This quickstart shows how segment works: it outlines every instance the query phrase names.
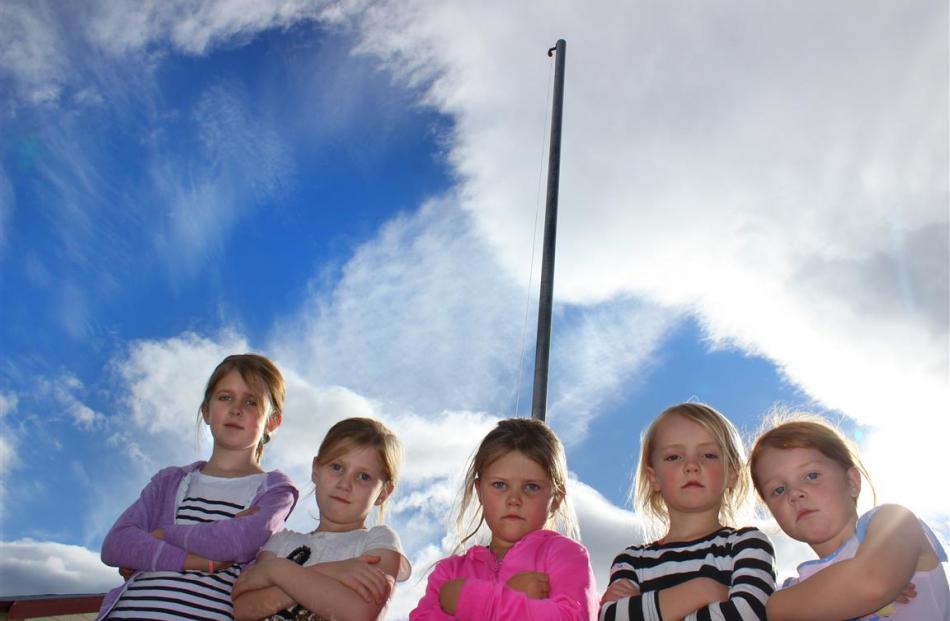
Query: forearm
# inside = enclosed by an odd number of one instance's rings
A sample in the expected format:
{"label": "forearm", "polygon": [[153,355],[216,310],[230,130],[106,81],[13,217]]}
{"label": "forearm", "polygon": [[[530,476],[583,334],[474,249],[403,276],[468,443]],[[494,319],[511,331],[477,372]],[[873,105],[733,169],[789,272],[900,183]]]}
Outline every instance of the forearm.
{"label": "forearm", "polygon": [[466,579],[462,587],[454,613],[456,619],[460,621],[480,621],[484,619],[527,619],[561,621],[589,621],[591,612],[587,607],[586,602],[562,595],[551,594],[550,598],[536,599],[530,598],[524,593],[510,588],[506,585],[479,579]]}
{"label": "forearm", "polygon": [[[660,590],[656,599],[661,617],[666,621],[683,619],[695,611],[713,602],[711,589],[706,588],[710,585],[705,581],[712,581],[708,578],[694,578],[672,587]],[[654,597],[654,593],[648,592],[643,594],[644,598]]]}
{"label": "forearm", "polygon": [[[768,618],[772,621],[805,621],[829,618],[842,619],[859,617],[874,612],[894,600],[901,590],[892,591],[882,588],[880,581],[860,570],[860,565],[851,559],[837,563],[790,587],[776,591],[767,602]],[[800,604],[804,601],[810,602],[806,608]]]}
{"label": "forearm", "polygon": [[282,491],[278,490],[269,492],[254,505],[258,509],[254,514],[206,523],[184,525],[172,524],[164,527],[164,536],[166,541],[192,553],[212,559],[244,563],[253,559],[272,534],[281,529],[296,499],[290,488]]}
{"label": "forearm", "polygon": [[234,613],[236,621],[255,621],[275,614],[292,606],[297,602],[276,585],[264,588],[245,592],[234,599]]}
{"label": "forearm", "polygon": [[290,561],[275,563],[270,572],[271,580],[295,602],[310,611],[322,617],[331,618],[337,621],[370,621],[378,616],[383,607],[384,603],[367,602],[354,591],[340,582],[318,570],[302,567]]}
{"label": "forearm", "polygon": [[178,571],[183,570],[187,552],[174,544],[158,539],[140,527],[130,524],[121,524],[117,523],[109,533],[103,543],[101,554],[101,559],[106,565],[114,567],[125,567],[141,570],[161,570]]}

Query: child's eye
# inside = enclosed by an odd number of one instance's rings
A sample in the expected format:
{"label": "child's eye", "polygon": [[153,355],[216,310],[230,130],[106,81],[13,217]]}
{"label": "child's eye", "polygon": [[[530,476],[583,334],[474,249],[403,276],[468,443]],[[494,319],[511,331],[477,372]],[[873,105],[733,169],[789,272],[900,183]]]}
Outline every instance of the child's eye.
{"label": "child's eye", "polygon": [[329,463],[329,467],[332,471],[336,472],[340,472],[343,470],[343,466],[340,464],[335,462],[330,464]]}
{"label": "child's eye", "polygon": [[372,480],[372,476],[370,474],[363,472],[357,474],[357,480],[361,481],[362,482],[368,482]]}
{"label": "child's eye", "polygon": [[506,483],[502,481],[494,481],[490,483],[491,487],[497,490],[502,490],[506,489]]}
{"label": "child's eye", "polygon": [[541,486],[535,483],[526,483],[524,488],[527,493],[535,493],[541,490]]}
{"label": "child's eye", "polygon": [[773,489],[772,494],[774,496],[778,496],[784,493],[786,487],[782,486],[778,486]]}
{"label": "child's eye", "polygon": [[664,461],[671,462],[677,461],[678,460],[680,456],[675,454],[671,454],[664,457]]}
{"label": "child's eye", "polygon": [[218,395],[218,400],[221,401],[227,401],[231,399],[230,395],[226,394],[222,394]]}
{"label": "child's eye", "polygon": [[716,453],[709,452],[711,453],[705,453],[703,458],[713,460],[719,459],[719,455]]}
{"label": "child's eye", "polygon": [[244,404],[250,407],[256,407],[258,402],[254,399],[247,399]]}
{"label": "child's eye", "polygon": [[816,472],[810,472],[806,474],[805,478],[812,481],[816,480],[820,478],[820,473]]}

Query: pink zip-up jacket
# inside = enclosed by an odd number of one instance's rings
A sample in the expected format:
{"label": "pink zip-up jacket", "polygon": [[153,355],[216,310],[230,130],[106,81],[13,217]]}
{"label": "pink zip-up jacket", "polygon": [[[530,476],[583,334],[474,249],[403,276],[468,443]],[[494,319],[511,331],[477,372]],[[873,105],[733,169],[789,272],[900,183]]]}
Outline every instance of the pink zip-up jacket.
{"label": "pink zip-up jacket", "polygon": [[[429,577],[425,594],[409,617],[410,621],[422,621],[455,619],[461,621],[542,621],[552,620],[591,621],[597,619],[598,601],[595,582],[587,550],[580,544],[553,531],[539,530],[530,533],[517,542],[500,563],[486,546],[473,546],[463,555],[453,556],[439,561]],[[550,591],[547,599],[530,599],[523,593],[506,586],[507,580],[522,572],[543,572],[549,575]],[[465,579],[458,601],[454,618],[446,614],[439,604],[439,593],[443,583],[454,579]]]}

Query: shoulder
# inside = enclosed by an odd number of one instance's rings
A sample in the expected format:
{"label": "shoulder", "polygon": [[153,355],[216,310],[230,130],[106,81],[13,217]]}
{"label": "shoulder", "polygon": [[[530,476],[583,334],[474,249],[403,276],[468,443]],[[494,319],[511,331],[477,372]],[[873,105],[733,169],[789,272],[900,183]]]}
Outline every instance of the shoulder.
{"label": "shoulder", "polygon": [[902,540],[911,541],[915,536],[924,545],[931,547],[941,561],[948,557],[939,540],[927,524],[919,518],[909,508],[895,504],[885,504],[873,508],[861,516],[856,524],[855,537],[860,545],[867,540],[880,540],[884,538],[896,537]]}
{"label": "shoulder", "polygon": [[876,529],[886,524],[891,526],[896,525],[919,525],[919,520],[914,513],[904,506],[895,504],[883,504],[869,510],[858,519],[855,532],[858,541],[863,541],[868,533],[872,526]]}
{"label": "shoulder", "polygon": [[464,554],[445,557],[435,563],[430,574],[430,580],[438,580],[443,581],[467,575],[471,572],[465,570],[466,566],[473,562],[477,555],[472,555],[473,547]]}
{"label": "shoulder", "polygon": [[268,489],[283,486],[288,486],[296,492],[296,488],[291,479],[286,474],[279,470],[275,469],[266,473],[265,485]]}
{"label": "shoulder", "polygon": [[160,470],[152,476],[151,481],[157,484],[164,484],[168,482],[177,482],[186,475],[197,470],[207,462],[199,461],[188,465],[182,466],[170,466]]}
{"label": "shoulder", "polygon": [[551,554],[559,556],[579,556],[588,557],[588,550],[580,543],[572,539],[554,531],[546,530],[540,530],[530,534],[530,535],[539,547],[543,547]]}
{"label": "shoulder", "polygon": [[736,545],[763,545],[767,546],[771,549],[772,546],[769,537],[763,531],[756,527],[749,526],[736,529],[732,529],[729,539]]}
{"label": "shoulder", "polygon": [[401,549],[401,544],[399,536],[393,529],[386,525],[378,525],[371,528],[363,534],[367,545],[370,546],[382,544],[391,544]]}

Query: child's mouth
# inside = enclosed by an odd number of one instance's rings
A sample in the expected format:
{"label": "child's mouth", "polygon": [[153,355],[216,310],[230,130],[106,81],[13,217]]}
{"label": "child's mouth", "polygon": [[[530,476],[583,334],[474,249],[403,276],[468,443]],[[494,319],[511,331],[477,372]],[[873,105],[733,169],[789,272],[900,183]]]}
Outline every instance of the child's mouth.
{"label": "child's mouth", "polygon": [[799,521],[804,518],[809,516],[816,512],[813,510],[807,509],[799,512],[796,518],[796,521]]}

